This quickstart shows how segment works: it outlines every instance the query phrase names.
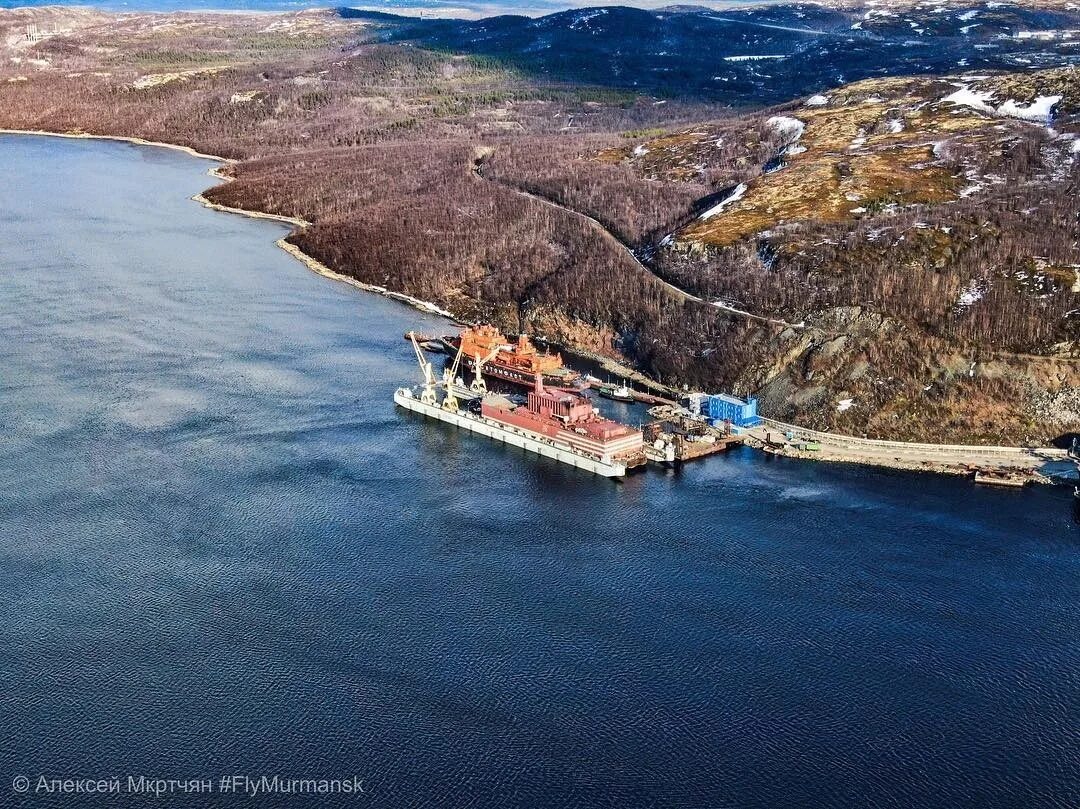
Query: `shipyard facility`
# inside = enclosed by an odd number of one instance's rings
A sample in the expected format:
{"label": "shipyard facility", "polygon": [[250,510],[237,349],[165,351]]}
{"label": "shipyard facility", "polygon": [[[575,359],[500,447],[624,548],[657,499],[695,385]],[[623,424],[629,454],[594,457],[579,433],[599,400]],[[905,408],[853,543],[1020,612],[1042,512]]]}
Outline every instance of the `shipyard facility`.
{"label": "shipyard facility", "polygon": [[535,371],[525,403],[517,403],[505,395],[488,392],[483,375],[485,363],[495,358],[495,349],[484,357],[474,356],[474,378],[468,388],[457,374],[464,354],[464,347],[459,343],[453,361],[438,380],[415,335],[410,335],[424,381],[419,386],[398,388],[393,398],[398,406],[605,477],[622,477],[629,469],[646,464],[642,431],[602,417],[584,393],[566,388],[546,388],[541,371]]}
{"label": "shipyard facility", "polygon": [[[1080,482],[1080,449],[1075,458],[1062,449],[924,445],[826,433],[784,423],[761,416],[755,396],[673,390],[636,374],[631,381],[611,382],[565,366],[561,354],[540,348],[526,334],[510,339],[491,324],[466,327],[458,334],[433,338],[406,332],[420,365],[422,384],[398,389],[394,398],[399,406],[605,477],[620,477],[649,463],[672,466],[722,452],[743,442],[768,454],[807,459],[860,463],[968,476],[978,483],[1015,487],[1034,482]],[[636,424],[628,424],[603,416],[594,397],[643,406],[648,410],[622,411],[647,415]],[[443,372],[437,377],[427,354],[445,355]],[[488,390],[489,379],[502,390]],[[472,374],[467,385],[459,372]]]}
{"label": "shipyard facility", "polygon": [[[743,400],[727,395],[690,394],[679,401],[600,380],[565,367],[561,355],[538,349],[525,334],[511,340],[489,324],[464,329],[459,335],[431,338],[410,332],[405,335],[414,348],[423,381],[417,386],[400,388],[395,394],[396,405],[605,477],[619,477],[650,462],[671,465],[723,451],[742,441],[743,429],[759,424],[756,399]],[[590,396],[594,389],[602,398],[651,405],[649,422],[634,426],[603,417]],[[425,353],[444,353],[452,358],[439,377]],[[526,390],[525,395],[488,391],[488,379]],[[473,374],[469,384],[457,374],[464,369]]]}
{"label": "shipyard facility", "polygon": [[732,431],[740,432],[748,428],[760,426],[762,421],[757,408],[757,399],[753,397],[742,399],[726,394],[691,393],[679,400],[683,409],[692,414],[702,416],[714,427],[724,426]]}

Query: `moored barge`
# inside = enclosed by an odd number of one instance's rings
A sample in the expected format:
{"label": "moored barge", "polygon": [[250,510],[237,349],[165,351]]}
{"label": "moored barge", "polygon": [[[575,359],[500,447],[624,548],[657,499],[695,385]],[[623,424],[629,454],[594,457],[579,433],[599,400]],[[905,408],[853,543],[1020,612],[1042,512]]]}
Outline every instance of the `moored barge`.
{"label": "moored barge", "polygon": [[487,393],[482,384],[473,387],[474,394],[465,398],[463,386],[455,376],[463,354],[460,347],[451,369],[444,371],[442,382],[437,382],[419,344],[414,339],[414,346],[425,377],[423,385],[399,388],[394,395],[395,404],[404,408],[605,477],[622,477],[629,469],[646,464],[642,431],[602,417],[587,398],[572,390],[547,388],[537,373],[525,404],[516,404],[503,396]]}

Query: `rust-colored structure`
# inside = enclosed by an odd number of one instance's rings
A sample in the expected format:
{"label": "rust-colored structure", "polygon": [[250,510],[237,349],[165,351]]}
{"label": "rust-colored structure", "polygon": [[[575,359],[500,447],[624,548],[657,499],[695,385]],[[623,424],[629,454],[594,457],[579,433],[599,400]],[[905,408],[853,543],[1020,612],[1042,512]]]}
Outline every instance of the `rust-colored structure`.
{"label": "rust-colored structure", "polygon": [[[537,374],[541,375],[545,383],[560,385],[569,385],[579,377],[577,373],[564,367],[560,353],[539,350],[526,335],[520,335],[515,341],[511,341],[494,326],[483,324],[465,329],[459,336],[445,338],[445,342],[455,351],[462,349],[464,363],[470,371],[474,371],[477,361],[483,362],[482,374],[521,386],[531,387]],[[494,356],[484,361],[494,352]]]}

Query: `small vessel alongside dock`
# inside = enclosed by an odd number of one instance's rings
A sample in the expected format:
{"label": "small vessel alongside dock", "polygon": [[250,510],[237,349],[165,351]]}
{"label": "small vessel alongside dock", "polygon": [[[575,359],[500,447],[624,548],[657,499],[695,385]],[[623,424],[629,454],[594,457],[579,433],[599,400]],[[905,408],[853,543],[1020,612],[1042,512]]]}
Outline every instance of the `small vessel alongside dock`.
{"label": "small vessel alongside dock", "polygon": [[987,471],[975,471],[974,478],[974,482],[978,484],[1017,488],[1022,488],[1028,484],[1031,480],[1030,475],[1025,475],[1017,473],[985,472]]}
{"label": "small vessel alongside dock", "polygon": [[624,384],[615,385],[613,384],[602,384],[597,387],[598,394],[602,397],[616,401],[630,403],[636,401],[634,393],[629,387]]}

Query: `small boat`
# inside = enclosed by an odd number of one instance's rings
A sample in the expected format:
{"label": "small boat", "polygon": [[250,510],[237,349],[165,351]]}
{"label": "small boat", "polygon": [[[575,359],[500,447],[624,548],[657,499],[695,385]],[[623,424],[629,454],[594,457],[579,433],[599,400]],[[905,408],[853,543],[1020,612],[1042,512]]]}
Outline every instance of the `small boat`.
{"label": "small boat", "polygon": [[625,385],[614,385],[609,384],[605,385],[599,385],[598,390],[600,396],[609,399],[622,402],[635,402],[633,392]]}
{"label": "small boat", "polygon": [[978,471],[974,475],[974,483],[1008,487],[1021,488],[1028,484],[1029,479],[1023,476],[1014,474],[1006,474]]}
{"label": "small boat", "polygon": [[443,343],[439,339],[410,331],[404,332],[404,339],[409,342],[414,336],[422,348],[426,351],[433,353],[446,353],[446,349]]}

